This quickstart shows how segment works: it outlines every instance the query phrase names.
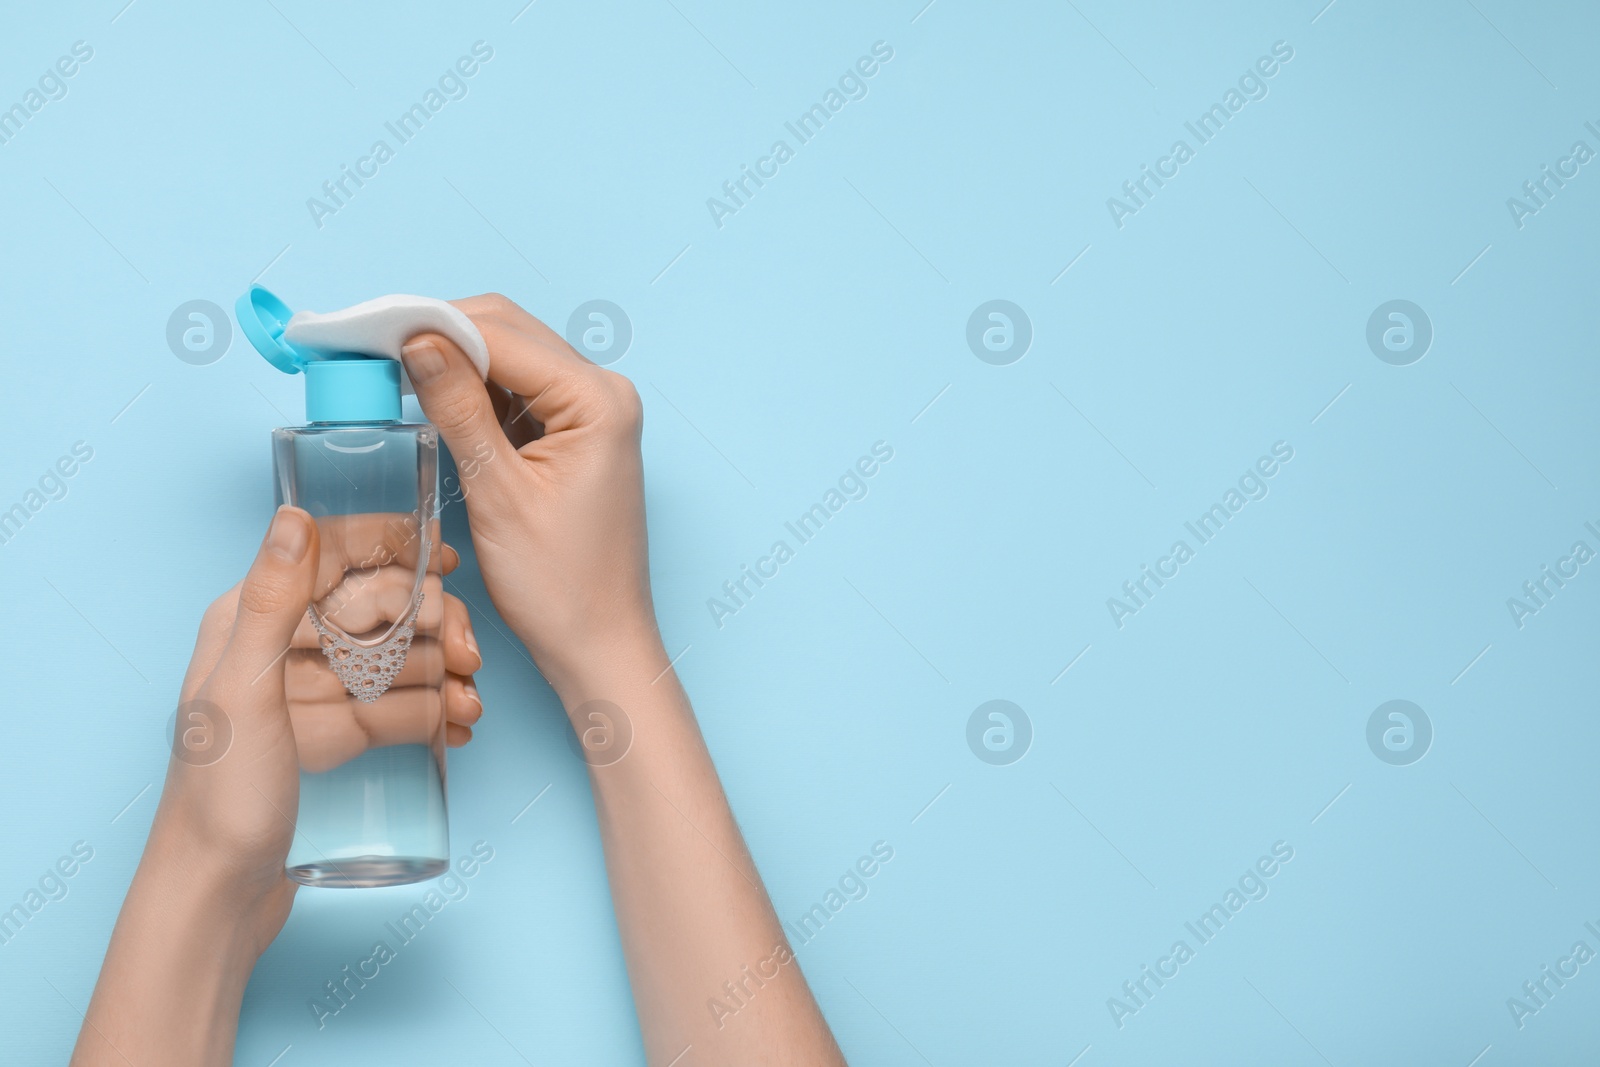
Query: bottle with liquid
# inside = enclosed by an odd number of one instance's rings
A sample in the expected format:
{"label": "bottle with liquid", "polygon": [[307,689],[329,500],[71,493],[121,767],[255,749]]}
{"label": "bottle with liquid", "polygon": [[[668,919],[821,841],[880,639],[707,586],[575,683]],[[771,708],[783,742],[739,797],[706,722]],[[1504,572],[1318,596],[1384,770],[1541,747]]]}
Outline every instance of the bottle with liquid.
{"label": "bottle with liquid", "polygon": [[376,887],[412,883],[442,874],[449,866],[446,810],[442,559],[438,515],[438,434],[431,424],[402,422],[400,366],[393,359],[312,350],[284,340],[290,311],[277,297],[258,285],[236,303],[242,333],[269,362],[283,372],[305,374],[307,425],[279,428],[272,433],[276,503],[303,507],[319,526],[320,560],[314,598],[285,658],[286,694],[300,762],[300,788],[295,833],[286,864],[288,877],[304,885],[329,887]]}

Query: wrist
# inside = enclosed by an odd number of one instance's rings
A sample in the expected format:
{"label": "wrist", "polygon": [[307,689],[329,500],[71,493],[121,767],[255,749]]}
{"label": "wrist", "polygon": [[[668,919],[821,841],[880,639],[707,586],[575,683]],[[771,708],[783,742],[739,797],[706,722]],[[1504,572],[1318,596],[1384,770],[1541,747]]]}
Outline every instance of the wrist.
{"label": "wrist", "polygon": [[623,628],[562,657],[544,674],[569,714],[587,701],[598,699],[615,699],[625,694],[648,688],[668,672],[670,661],[659,633],[653,624],[646,626]]}
{"label": "wrist", "polygon": [[240,1006],[254,964],[268,941],[254,920],[260,911],[232,896],[238,883],[220,866],[180,843],[158,816],[118,918],[73,1059],[74,1064],[230,1062]]}
{"label": "wrist", "polygon": [[140,899],[163,914],[203,934],[214,961],[244,968],[246,974],[284,925],[296,888],[283,873],[281,860],[262,868],[240,861],[177,813],[159,809],[130,891],[141,890]]}

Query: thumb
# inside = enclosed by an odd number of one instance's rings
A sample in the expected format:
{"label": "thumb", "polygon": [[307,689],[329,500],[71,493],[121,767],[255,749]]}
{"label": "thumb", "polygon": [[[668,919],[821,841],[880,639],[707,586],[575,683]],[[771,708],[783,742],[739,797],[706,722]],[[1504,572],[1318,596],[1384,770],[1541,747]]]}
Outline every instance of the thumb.
{"label": "thumb", "polygon": [[231,635],[220,659],[217,672],[227,678],[229,685],[242,692],[276,668],[278,678],[282,679],[282,660],[312,598],[317,571],[319,539],[315,521],[302,509],[286,505],[279,507],[256,558],[239,589],[237,613]]}
{"label": "thumb", "polygon": [[428,418],[438,429],[459,464],[471,458],[486,470],[504,470],[515,457],[513,448],[502,429],[487,389],[468,357],[452,342],[438,334],[422,334],[411,339],[402,349],[403,361],[419,402]]}

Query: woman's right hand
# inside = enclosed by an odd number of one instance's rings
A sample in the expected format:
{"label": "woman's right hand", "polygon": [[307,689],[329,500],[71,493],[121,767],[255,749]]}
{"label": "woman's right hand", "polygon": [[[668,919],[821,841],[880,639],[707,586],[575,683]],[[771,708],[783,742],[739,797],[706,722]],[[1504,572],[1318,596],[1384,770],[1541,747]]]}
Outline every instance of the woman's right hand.
{"label": "woman's right hand", "polygon": [[[456,456],[483,578],[498,610],[525,643],[566,707],[589,764],[611,895],[647,1055],[652,1064],[677,1063],[692,1046],[698,1062],[845,1064],[792,953],[729,807],[685,692],[671,673],[653,613],[649,584],[640,446],[642,406],[629,380],[584,360],[553,331],[502,297],[483,296],[456,303],[482,330],[491,356],[487,388],[463,352],[441,336],[420,335],[404,348],[405,362],[422,405]],[[752,965],[787,961],[777,973],[756,980],[764,989],[725,1030],[705,995]],[[623,735],[607,721],[609,712],[584,707],[602,699],[638,722]]]}
{"label": "woman's right hand", "polygon": [[587,691],[586,670],[664,660],[650,593],[640,445],[643,407],[630,380],[585,360],[557,333],[505,297],[491,294],[452,302],[472,319],[486,340],[490,356],[489,383],[483,383],[466,354],[444,336],[428,333],[413,337],[403,349],[404,363],[421,404],[455,456],[484,583],[499,613],[526,644],[541,671],[567,705],[599,694]]}

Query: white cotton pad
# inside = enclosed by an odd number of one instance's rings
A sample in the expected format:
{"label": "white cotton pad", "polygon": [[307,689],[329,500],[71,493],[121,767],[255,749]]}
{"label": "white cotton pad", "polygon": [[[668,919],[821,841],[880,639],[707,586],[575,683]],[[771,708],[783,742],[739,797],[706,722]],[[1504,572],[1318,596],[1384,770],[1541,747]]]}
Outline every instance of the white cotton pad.
{"label": "white cotton pad", "polygon": [[396,294],[380,297],[338,311],[323,313],[296,311],[283,330],[283,338],[294,345],[325,352],[357,353],[400,361],[402,345],[419,333],[432,332],[445,336],[462,349],[471,360],[482,378],[488,379],[489,355],[482,335],[466,314],[443,300],[421,296]]}

